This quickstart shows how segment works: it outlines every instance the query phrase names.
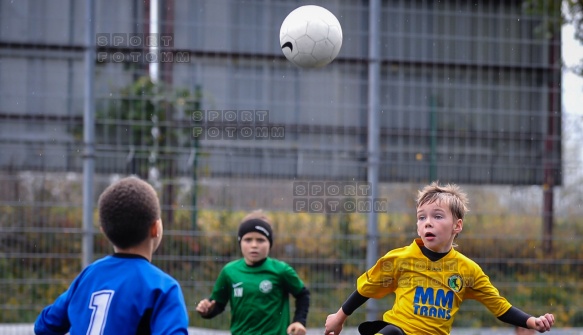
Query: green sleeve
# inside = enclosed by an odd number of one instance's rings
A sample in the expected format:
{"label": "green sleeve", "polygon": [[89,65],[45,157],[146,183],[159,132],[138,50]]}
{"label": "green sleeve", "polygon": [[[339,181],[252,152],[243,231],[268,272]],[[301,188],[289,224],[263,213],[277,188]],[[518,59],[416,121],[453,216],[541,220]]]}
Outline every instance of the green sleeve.
{"label": "green sleeve", "polygon": [[223,268],[220,273],[214,285],[210,300],[214,300],[226,306],[230,298],[230,280],[226,270]]}
{"label": "green sleeve", "polygon": [[301,280],[296,272],[289,264],[285,263],[285,267],[284,270],[283,275],[285,282],[287,291],[293,295],[297,295],[305,286],[302,280]]}

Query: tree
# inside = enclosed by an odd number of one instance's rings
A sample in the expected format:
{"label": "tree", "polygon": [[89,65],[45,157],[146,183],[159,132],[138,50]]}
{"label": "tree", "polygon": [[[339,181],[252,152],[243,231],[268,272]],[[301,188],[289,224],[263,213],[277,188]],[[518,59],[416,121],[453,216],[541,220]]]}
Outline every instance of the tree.
{"label": "tree", "polygon": [[[583,44],[583,0],[524,0],[523,4],[527,13],[535,15],[543,15],[551,19],[544,22],[537,28],[538,32],[547,37],[551,36],[557,33],[556,29],[562,25],[569,24],[573,26],[575,31],[574,38],[578,41]],[[571,70],[583,77],[583,59],[580,64]],[[559,26],[553,21],[552,18],[557,18],[561,21]]]}
{"label": "tree", "polygon": [[[192,92],[187,89],[174,88],[162,82],[156,83],[152,82],[148,76],[143,76],[119,90],[118,96],[107,100],[104,108],[98,110],[96,120],[96,131],[98,144],[108,147],[112,147],[119,151],[120,147],[128,147],[126,173],[137,175],[147,180],[162,191],[161,197],[164,214],[164,222],[173,223],[174,186],[172,182],[164,183],[163,180],[172,181],[181,171],[185,176],[196,178],[196,164],[192,164],[191,169],[192,173],[184,173],[184,167],[178,167],[178,162],[189,155],[192,150],[196,150],[197,144],[191,135],[191,118],[190,114],[198,108],[201,94],[199,88]],[[196,184],[192,188],[193,196],[196,192]]]}

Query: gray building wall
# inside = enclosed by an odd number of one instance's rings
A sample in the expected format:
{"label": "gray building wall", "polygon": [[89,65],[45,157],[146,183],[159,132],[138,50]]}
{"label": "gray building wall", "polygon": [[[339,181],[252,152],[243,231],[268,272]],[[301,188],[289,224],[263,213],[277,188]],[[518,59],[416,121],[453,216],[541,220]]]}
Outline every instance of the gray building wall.
{"label": "gray building wall", "polygon": [[[549,40],[536,34],[538,25],[550,19],[525,13],[520,1],[440,2],[420,1],[383,1],[381,29],[381,181],[449,180],[463,183],[542,184],[545,163],[556,173],[560,167],[560,106],[558,86],[551,85],[560,75],[559,40]],[[205,110],[268,110],[270,124],[285,127],[285,140],[265,141],[201,140],[198,166],[213,175],[264,178],[366,179],[368,7],[366,3],[347,1],[324,1],[320,4],[334,12],[343,26],[344,40],[340,55],[331,65],[319,70],[300,70],[284,59],[277,38],[281,21],[298,3],[282,1],[200,1],[170,1],[161,11],[161,33],[173,37],[174,62],[160,64],[163,79],[172,87],[201,92],[198,108]],[[80,171],[81,124],[83,95],[84,1],[46,1],[1,2],[0,7],[0,114],[5,122],[0,125],[0,167],[5,169],[62,170]],[[117,46],[111,42],[97,51],[111,58],[96,65],[96,112],[115,108],[121,89],[147,73],[147,63],[130,61],[129,53],[136,50]],[[96,1],[96,33],[111,37],[147,33],[148,6],[140,1],[109,2]],[[152,148],[130,145],[100,132],[99,124],[120,124],[124,110],[97,118],[97,170],[106,173],[127,168],[127,157],[133,149],[137,156],[149,157]],[[189,144],[163,148],[159,160],[173,160],[176,173],[189,175]],[[188,138],[194,125],[188,111],[172,112],[182,137]],[[146,117],[132,126],[150,127],[151,120]],[[113,60],[113,54],[126,55],[124,63]],[[544,151],[548,139],[552,146]],[[137,49],[145,55],[144,46]]]}

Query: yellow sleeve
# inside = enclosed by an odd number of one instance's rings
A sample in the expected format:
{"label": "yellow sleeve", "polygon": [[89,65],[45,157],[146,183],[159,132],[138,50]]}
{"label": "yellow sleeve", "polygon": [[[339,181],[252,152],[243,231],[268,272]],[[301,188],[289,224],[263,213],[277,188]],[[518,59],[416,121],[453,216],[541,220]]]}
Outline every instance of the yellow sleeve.
{"label": "yellow sleeve", "polygon": [[390,293],[394,292],[397,286],[398,277],[396,278],[397,271],[395,271],[395,258],[385,256],[378,260],[376,264],[357,279],[357,289],[358,293],[365,297],[378,299],[383,297]]}
{"label": "yellow sleeve", "polygon": [[511,308],[511,304],[504,297],[500,295],[498,290],[491,283],[489,278],[478,265],[475,265],[474,274],[472,277],[467,289],[465,298],[477,300],[481,303],[497,317],[501,316]]}

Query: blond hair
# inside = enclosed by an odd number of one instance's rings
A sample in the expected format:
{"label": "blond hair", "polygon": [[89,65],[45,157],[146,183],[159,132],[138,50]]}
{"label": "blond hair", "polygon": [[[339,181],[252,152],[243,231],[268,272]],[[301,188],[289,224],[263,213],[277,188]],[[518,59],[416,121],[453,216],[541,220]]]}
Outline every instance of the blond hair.
{"label": "blond hair", "polygon": [[454,184],[439,185],[439,182],[433,182],[429,185],[425,186],[422,190],[418,191],[418,195],[416,200],[418,208],[423,205],[438,202],[447,205],[455,219],[464,219],[465,215],[469,210],[468,204],[469,204],[468,198],[466,194],[458,185]]}

